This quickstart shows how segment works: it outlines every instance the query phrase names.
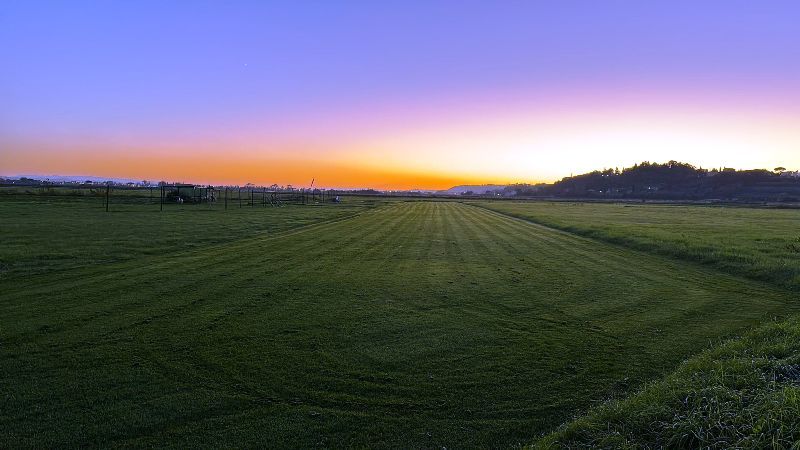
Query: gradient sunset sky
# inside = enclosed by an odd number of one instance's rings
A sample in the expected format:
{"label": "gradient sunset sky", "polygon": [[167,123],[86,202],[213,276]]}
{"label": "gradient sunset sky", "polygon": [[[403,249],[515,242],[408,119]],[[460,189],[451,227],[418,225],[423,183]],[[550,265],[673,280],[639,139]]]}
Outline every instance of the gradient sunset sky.
{"label": "gradient sunset sky", "polygon": [[307,187],[313,177],[321,187],[446,188],[456,184],[552,181],[571,174],[647,161],[679,160],[706,167],[800,169],[800,1],[558,1],[363,1],[269,1],[243,2],[161,1],[67,2],[5,1],[0,6],[0,174],[85,175],[226,184],[290,184]]}

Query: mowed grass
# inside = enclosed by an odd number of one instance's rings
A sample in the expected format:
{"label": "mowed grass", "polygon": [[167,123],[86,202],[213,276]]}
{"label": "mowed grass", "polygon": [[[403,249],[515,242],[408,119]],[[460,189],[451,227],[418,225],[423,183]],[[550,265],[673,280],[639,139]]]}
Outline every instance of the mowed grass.
{"label": "mowed grass", "polygon": [[789,209],[670,205],[552,202],[493,201],[475,203],[476,205],[574,233],[640,250],[701,263],[726,272],[800,291],[800,209]]}
{"label": "mowed grass", "polygon": [[[680,361],[719,340],[773,316],[795,311],[793,297],[781,291],[706,269],[597,242],[459,203],[407,202],[366,210],[346,220],[329,221],[276,235],[258,234],[189,251],[155,252],[144,256],[0,279],[0,385],[5,386],[0,417],[0,446],[277,446],[505,447],[524,444],[599,401],[626,393],[674,368]],[[4,239],[18,243],[28,237],[6,232]]]}
{"label": "mowed grass", "polygon": [[800,322],[797,318],[783,322],[768,323],[739,338],[725,342],[686,361],[673,373],[647,386],[630,397],[613,401],[593,409],[587,414],[563,426],[557,431],[537,441],[532,447],[542,449],[563,448],[796,448],[800,439]]}
{"label": "mowed grass", "polygon": [[56,197],[8,195],[0,198],[0,234],[3,240],[0,250],[0,280],[80,266],[102,265],[121,260],[167,254],[201,248],[211,245],[282,232],[322,221],[339,219],[382,204],[386,200],[349,197],[341,204],[287,205],[280,207],[246,206],[239,208],[238,202],[229,202],[227,211],[221,202],[214,205],[185,205],[167,204],[162,211],[147,198],[131,200],[112,198],[109,212],[105,212],[102,198]]}

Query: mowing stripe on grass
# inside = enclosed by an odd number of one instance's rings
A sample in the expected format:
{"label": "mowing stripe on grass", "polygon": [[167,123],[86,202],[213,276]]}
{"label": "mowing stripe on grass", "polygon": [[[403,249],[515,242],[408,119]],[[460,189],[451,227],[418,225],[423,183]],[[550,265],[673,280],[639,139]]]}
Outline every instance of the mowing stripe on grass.
{"label": "mowing stripe on grass", "polygon": [[247,239],[182,254],[166,254],[72,271],[51,277],[37,276],[0,292],[0,315],[3,319],[0,353],[0,384],[13,387],[0,416],[0,443],[10,446],[130,445],[217,446],[233,441],[248,447],[286,441],[298,446],[506,446],[525,443],[607,396],[622,394],[669,369],[710,342],[793,308],[790,295],[760,284],[528,224],[467,205],[445,202],[406,202],[278,236]]}

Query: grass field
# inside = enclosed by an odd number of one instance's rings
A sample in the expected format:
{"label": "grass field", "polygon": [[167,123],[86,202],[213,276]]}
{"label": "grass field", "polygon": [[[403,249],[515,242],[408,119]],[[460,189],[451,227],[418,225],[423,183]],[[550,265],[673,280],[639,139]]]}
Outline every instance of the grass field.
{"label": "grass field", "polygon": [[100,265],[122,260],[166,254],[201,248],[211,245],[282,232],[322,221],[339,219],[382,204],[384,199],[350,198],[346,204],[288,205],[279,208],[258,206],[241,208],[232,203],[226,211],[221,203],[211,207],[207,205],[184,205],[167,204],[161,213],[158,204],[132,203],[114,199],[110,212],[106,213],[102,199],[70,198],[51,198],[17,195],[0,199],[0,209],[5,220],[0,223],[0,235],[5,236],[0,251],[0,279],[83,266]]}
{"label": "grass field", "polygon": [[535,443],[532,447],[541,449],[560,448],[713,448],[718,449],[741,448],[796,448],[800,439],[800,322],[796,318],[783,322],[765,324],[742,337],[725,342],[690,359],[667,377],[646,385],[642,390],[629,397],[607,402]]}
{"label": "grass field", "polygon": [[552,202],[476,202],[480,206],[556,228],[600,240],[640,250],[701,263],[726,272],[800,291],[800,209],[751,208],[737,207],[594,203]]}
{"label": "grass field", "polygon": [[[284,208],[238,216],[195,211],[140,214],[135,211],[103,214],[74,203],[34,207],[18,201],[1,201],[3,241],[2,256],[8,268],[0,281],[0,385],[7,387],[0,416],[0,446],[218,446],[235,441],[239,446],[512,446],[525,444],[589,407],[613,396],[622,396],[674,369],[681,361],[718,341],[772,317],[797,312],[793,294],[704,267],[603,243],[536,225],[475,206],[446,202],[396,202]],[[43,265],[53,251],[64,257]]]}

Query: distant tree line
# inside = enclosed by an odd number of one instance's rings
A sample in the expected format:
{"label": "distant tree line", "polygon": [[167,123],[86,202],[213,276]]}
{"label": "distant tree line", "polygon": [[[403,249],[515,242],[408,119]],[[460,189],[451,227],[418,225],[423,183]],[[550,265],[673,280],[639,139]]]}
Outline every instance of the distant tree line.
{"label": "distant tree line", "polygon": [[537,195],[543,195],[559,197],[680,199],[695,200],[708,199],[766,201],[800,201],[800,175],[796,172],[787,172],[785,168],[779,167],[771,171],[762,169],[752,170],[736,170],[731,168],[707,169],[676,161],[670,161],[664,164],[645,162],[623,169],[607,169],[565,178],[552,184],[540,188]]}
{"label": "distant tree line", "polygon": [[551,184],[513,184],[479,193],[471,191],[461,192],[462,196],[502,197],[606,198],[639,199],[690,200],[777,201],[800,202],[800,172],[789,172],[783,166],[770,170],[738,170],[731,168],[705,169],[674,160],[666,163],[643,162],[627,168],[611,168],[568,177]]}

